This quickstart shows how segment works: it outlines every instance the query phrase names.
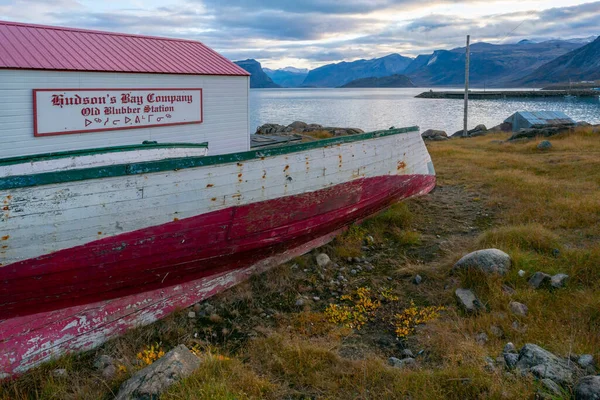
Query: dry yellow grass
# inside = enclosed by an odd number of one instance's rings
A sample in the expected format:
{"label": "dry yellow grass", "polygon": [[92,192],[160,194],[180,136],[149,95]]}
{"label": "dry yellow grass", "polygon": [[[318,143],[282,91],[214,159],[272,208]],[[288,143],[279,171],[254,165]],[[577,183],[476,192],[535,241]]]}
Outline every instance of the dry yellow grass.
{"label": "dry yellow grass", "polygon": [[[428,144],[438,175],[440,187],[464,187],[463,200],[495,211],[491,224],[473,234],[457,235],[440,222],[447,213],[453,213],[449,223],[455,224],[457,210],[432,210],[415,201],[399,204],[347,232],[324,249],[341,265],[347,257],[361,257],[369,235],[382,247],[376,252],[376,271],[351,278],[347,293],[361,286],[382,290],[399,301],[386,301],[385,297],[371,320],[359,332],[326,320],[325,307],[334,300],[331,288],[321,286],[313,256],[305,256],[239,286],[213,300],[220,308],[198,326],[188,320],[185,312],[111,342],[96,352],[65,358],[32,371],[20,379],[0,385],[0,399],[81,399],[111,398],[123,380],[141,366],[135,364],[136,353],[149,344],[160,343],[166,350],[180,343],[198,344],[208,352],[227,355],[229,359],[209,358],[193,376],[169,390],[164,399],[300,399],[311,398],[336,399],[481,399],[532,399],[540,384],[530,378],[486,369],[485,356],[497,357],[508,340],[518,347],[530,341],[561,355],[589,353],[599,357],[600,337],[600,135],[584,131],[551,139],[554,147],[546,153],[536,150],[536,141],[507,144],[492,143],[492,139],[506,139],[506,134]],[[453,262],[469,251],[489,247],[497,247],[512,255],[514,266],[506,277],[489,277],[472,272],[455,275],[450,272]],[[417,328],[415,333],[399,342],[394,338],[392,316],[411,306],[411,300],[419,307],[445,306],[441,316]],[[566,288],[554,291],[530,289],[526,279],[516,274],[520,268],[530,274],[536,271],[568,273],[572,278]],[[490,311],[469,317],[456,308],[452,292],[458,286],[472,288]],[[396,343],[423,350],[418,368],[403,370],[390,367],[384,360],[397,352]],[[91,365],[96,354],[110,354],[122,359],[128,370],[112,379],[103,379]],[[431,251],[435,235],[422,229],[425,223],[438,228],[443,241],[438,255],[423,263],[423,252]],[[507,308],[510,300],[523,302],[530,308],[527,317],[513,317]],[[298,307],[294,304],[299,295],[311,298],[319,289],[326,298]],[[253,331],[238,346],[225,331]],[[67,368],[68,378],[52,378],[53,368]],[[409,281],[417,272],[425,277],[424,285],[415,286]],[[485,332],[490,340],[483,344],[476,342],[475,335]],[[393,340],[388,347],[372,344],[387,337]],[[516,292],[508,297],[501,286],[510,285]],[[202,333],[204,341],[195,341],[194,332]],[[272,318],[260,317],[271,307]],[[319,273],[332,274],[331,268]]]}

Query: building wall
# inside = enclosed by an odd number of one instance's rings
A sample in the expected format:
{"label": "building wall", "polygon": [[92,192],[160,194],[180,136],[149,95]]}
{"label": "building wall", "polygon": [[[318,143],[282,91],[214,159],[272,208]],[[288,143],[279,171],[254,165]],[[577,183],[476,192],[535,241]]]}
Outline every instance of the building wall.
{"label": "building wall", "polygon": [[[0,158],[60,151],[132,144],[139,144],[146,140],[162,142],[185,142],[192,143],[209,142],[209,155],[222,154],[249,150],[249,106],[248,102],[249,78],[245,76],[215,76],[115,73],[20,70],[0,70],[0,136],[2,143],[0,147]],[[203,123],[197,124],[133,129],[42,137],[33,137],[33,102],[32,89],[52,89],[50,88],[71,89],[96,88],[203,88]]]}

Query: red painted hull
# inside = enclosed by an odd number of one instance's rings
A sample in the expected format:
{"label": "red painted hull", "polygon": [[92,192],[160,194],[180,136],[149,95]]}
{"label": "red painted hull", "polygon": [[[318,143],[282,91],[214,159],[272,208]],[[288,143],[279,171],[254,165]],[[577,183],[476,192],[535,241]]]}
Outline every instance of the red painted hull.
{"label": "red painted hull", "polygon": [[[86,320],[97,318],[81,335],[89,335],[90,330],[98,330],[108,338],[131,326],[125,321],[132,306],[136,313],[147,311],[140,304],[151,298],[155,312],[148,318],[150,322],[175,309],[192,304],[246,278],[247,274],[283,262],[331,239],[334,234],[353,222],[369,216],[398,200],[429,192],[435,185],[435,176],[429,175],[364,177],[319,191],[230,208],[119,235],[6,266],[0,270],[0,352],[10,349],[15,355],[0,360],[0,370],[11,374],[28,363],[23,361],[31,351],[31,341],[39,340],[41,330],[48,350],[35,352],[31,364],[50,356],[60,340],[52,340],[52,332],[61,337],[61,333],[75,322],[67,322],[67,316],[85,315]],[[93,347],[93,343],[85,341],[68,348],[84,349]],[[89,307],[96,307],[105,314],[95,316]],[[219,283],[223,277],[229,277],[226,283]]]}

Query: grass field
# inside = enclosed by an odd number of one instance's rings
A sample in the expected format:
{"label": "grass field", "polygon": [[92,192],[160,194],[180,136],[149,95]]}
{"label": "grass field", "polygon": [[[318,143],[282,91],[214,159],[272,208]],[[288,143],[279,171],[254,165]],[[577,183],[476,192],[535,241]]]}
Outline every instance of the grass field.
{"label": "grass field", "polygon": [[[0,399],[111,399],[123,381],[145,364],[137,355],[147,349],[157,353],[184,343],[205,360],[192,377],[172,387],[163,399],[476,399],[532,399],[541,385],[532,378],[487,365],[486,357],[496,358],[509,340],[519,348],[526,343],[535,343],[559,355],[591,353],[598,361],[600,342],[600,135],[583,130],[552,139],[553,149],[538,151],[535,141],[510,144],[494,142],[509,137],[503,134],[428,144],[438,175],[438,188],[428,196],[398,204],[350,230],[330,244],[238,286],[197,307],[198,318],[188,318],[188,309],[110,342],[95,351],[58,360],[1,385]],[[454,262],[470,251],[494,246],[512,255],[512,272],[502,277],[450,273]],[[522,269],[529,276],[537,271],[570,274],[568,287],[557,291],[533,290],[517,272]],[[457,308],[453,295],[457,287],[472,288],[490,311],[469,317]],[[94,359],[103,353],[115,358],[118,371],[108,379],[93,367]],[[393,368],[386,362],[390,356],[399,357],[404,348],[415,353],[416,365],[411,368]],[[528,305],[529,315],[516,318],[507,308],[512,299]],[[334,263],[321,270],[315,263],[316,254],[327,253]],[[59,368],[67,369],[66,377],[55,377],[52,372]],[[418,273],[424,280],[417,286],[412,281]],[[503,285],[515,289],[510,296],[503,289]],[[485,333],[489,340],[476,339]]]}

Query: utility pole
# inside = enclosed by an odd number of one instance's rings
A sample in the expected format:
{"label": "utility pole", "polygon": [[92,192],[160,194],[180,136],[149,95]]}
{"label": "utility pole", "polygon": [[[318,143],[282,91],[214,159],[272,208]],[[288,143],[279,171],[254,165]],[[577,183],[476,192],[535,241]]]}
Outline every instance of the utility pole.
{"label": "utility pole", "polygon": [[469,92],[468,94],[469,86],[469,74],[470,52],[470,35],[467,35],[466,53],[465,72],[465,82],[464,105],[464,124],[463,137],[468,137],[468,100]]}

